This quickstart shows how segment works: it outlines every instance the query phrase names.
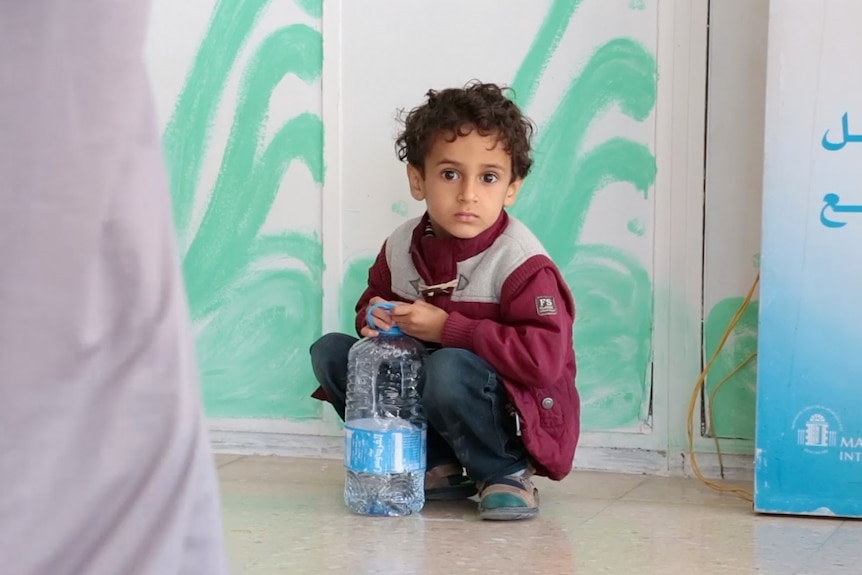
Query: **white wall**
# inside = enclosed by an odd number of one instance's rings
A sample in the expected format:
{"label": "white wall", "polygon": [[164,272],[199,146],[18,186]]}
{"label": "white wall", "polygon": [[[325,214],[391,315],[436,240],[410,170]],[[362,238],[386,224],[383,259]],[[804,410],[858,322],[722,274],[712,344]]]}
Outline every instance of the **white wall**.
{"label": "white wall", "polygon": [[[759,268],[763,171],[767,40],[769,0],[723,0],[710,3],[709,63],[704,263],[704,284],[705,356],[709,359],[753,282]],[[740,438],[748,445],[754,437],[756,370],[756,361],[748,360],[747,364],[716,392],[711,431],[723,438]],[[758,300],[754,299],[710,371],[706,391],[711,395],[726,375],[756,352]]]}

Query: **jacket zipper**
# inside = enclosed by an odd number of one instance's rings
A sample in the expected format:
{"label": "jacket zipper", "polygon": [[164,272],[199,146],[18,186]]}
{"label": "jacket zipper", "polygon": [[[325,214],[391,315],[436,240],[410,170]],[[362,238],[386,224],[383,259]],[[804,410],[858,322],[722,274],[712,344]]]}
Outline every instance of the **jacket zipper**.
{"label": "jacket zipper", "polygon": [[520,436],[522,435],[520,422],[520,418],[518,413],[514,406],[509,402],[508,407],[509,414],[514,417],[515,423],[516,436]]}

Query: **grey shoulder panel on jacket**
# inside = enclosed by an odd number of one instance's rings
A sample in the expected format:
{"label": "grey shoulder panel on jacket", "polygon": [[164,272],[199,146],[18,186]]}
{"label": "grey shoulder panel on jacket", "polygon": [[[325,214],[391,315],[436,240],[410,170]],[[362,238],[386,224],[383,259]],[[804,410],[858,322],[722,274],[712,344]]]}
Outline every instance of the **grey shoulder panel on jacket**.
{"label": "grey shoulder panel on jacket", "polygon": [[419,276],[415,268],[410,253],[413,231],[421,220],[421,217],[415,217],[401,224],[387,237],[385,248],[386,263],[389,269],[391,280],[390,288],[393,293],[409,301],[416,300],[418,296],[410,282]]}
{"label": "grey shoulder panel on jacket", "polygon": [[493,303],[499,303],[503,284],[513,272],[531,258],[540,255],[548,256],[541,243],[526,225],[510,215],[507,227],[487,250],[469,259],[459,263],[459,274],[469,278],[469,285],[453,294],[453,301],[471,301]]}
{"label": "grey shoulder panel on jacket", "polygon": [[421,217],[416,217],[408,220],[397,227],[386,239],[385,252],[386,260],[392,270],[394,250],[396,246],[405,253],[409,253],[409,247],[412,241],[412,237],[413,231],[421,220]]}

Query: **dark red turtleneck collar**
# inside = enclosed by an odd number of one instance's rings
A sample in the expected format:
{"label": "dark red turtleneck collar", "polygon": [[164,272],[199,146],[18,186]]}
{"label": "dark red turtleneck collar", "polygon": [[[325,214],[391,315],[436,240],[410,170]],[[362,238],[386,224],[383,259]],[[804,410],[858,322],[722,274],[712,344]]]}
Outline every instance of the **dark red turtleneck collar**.
{"label": "dark red turtleneck collar", "polygon": [[457,268],[457,263],[470,258],[488,249],[509,224],[509,217],[507,212],[503,210],[495,223],[476,237],[467,239],[453,238],[440,238],[426,232],[430,229],[430,220],[427,211],[423,216],[413,231],[412,241],[410,251],[414,265],[424,281],[429,285],[433,284],[444,283],[456,278]]}

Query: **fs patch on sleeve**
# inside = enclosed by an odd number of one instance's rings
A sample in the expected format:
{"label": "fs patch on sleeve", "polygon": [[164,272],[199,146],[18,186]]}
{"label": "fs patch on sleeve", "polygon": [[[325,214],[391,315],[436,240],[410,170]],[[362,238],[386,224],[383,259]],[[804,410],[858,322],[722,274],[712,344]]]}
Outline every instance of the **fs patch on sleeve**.
{"label": "fs patch on sleeve", "polygon": [[555,315],[557,311],[554,297],[550,296],[540,296],[536,298],[536,307],[538,315]]}

